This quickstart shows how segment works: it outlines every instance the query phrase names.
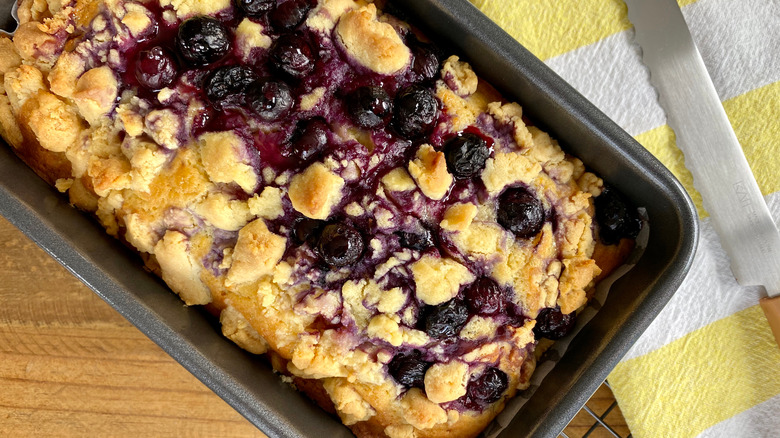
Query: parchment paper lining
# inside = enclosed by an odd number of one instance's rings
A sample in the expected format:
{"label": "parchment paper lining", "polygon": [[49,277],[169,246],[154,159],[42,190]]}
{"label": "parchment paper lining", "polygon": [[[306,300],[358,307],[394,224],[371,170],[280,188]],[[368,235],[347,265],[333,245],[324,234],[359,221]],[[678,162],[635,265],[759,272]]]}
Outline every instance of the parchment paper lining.
{"label": "parchment paper lining", "polygon": [[572,340],[588,322],[592,320],[605,302],[613,283],[624,275],[634,267],[644,252],[649,239],[650,228],[645,208],[640,208],[639,213],[643,221],[643,226],[637,238],[635,247],[624,264],[616,269],[612,274],[602,280],[596,287],[596,292],[587,305],[578,314],[575,327],[569,335],[555,342],[544,354],[537,364],[536,370],[532,376],[529,388],[520,392],[511,400],[507,404],[505,408],[482,433],[479,437],[486,438],[494,438],[507,427],[518,412],[537,390],[542,381],[553,369],[559,360],[567,350]]}

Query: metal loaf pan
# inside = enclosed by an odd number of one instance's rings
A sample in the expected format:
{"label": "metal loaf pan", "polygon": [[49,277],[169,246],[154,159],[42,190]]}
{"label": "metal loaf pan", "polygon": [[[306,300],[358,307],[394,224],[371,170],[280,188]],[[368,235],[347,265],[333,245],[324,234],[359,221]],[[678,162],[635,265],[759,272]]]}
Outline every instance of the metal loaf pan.
{"label": "metal loaf pan", "polygon": [[[633,269],[614,284],[604,307],[583,329],[549,375],[500,437],[555,436],[563,429],[672,296],[689,269],[698,237],[698,222],[693,205],[681,185],[663,165],[607,117],[466,0],[394,0],[395,4],[430,36],[453,49],[472,64],[478,74],[521,105],[532,120],[553,135],[571,153],[645,209],[652,225],[650,239],[644,254]],[[65,199],[28,169],[4,142],[0,147],[0,213],[26,234],[210,388],[272,438],[322,437],[350,437],[352,432],[280,380],[265,362],[253,357],[223,338],[210,317],[199,308],[188,308],[156,277],[144,270],[138,256],[107,235],[96,222],[71,207]],[[10,11],[11,0],[2,0],[3,11]],[[0,22],[12,23],[11,13],[6,12]]]}

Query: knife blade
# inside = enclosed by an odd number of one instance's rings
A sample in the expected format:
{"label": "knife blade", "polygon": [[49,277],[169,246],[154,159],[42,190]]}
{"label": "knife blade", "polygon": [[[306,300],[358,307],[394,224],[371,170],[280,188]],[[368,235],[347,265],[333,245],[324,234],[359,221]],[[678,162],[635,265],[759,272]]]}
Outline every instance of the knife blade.
{"label": "knife blade", "polygon": [[643,61],[650,71],[650,81],[659,94],[659,102],[666,112],[669,125],[677,135],[677,144],[684,153],[686,166],[692,173],[695,187],[700,193],[722,245],[729,257],[732,271],[739,285],[761,285],[769,295],[760,302],[780,347],[780,233],[769,211],[716,91],[702,58],[692,38],[679,6],[675,0],[626,0],[629,19],[635,28],[635,40],[642,49]]}

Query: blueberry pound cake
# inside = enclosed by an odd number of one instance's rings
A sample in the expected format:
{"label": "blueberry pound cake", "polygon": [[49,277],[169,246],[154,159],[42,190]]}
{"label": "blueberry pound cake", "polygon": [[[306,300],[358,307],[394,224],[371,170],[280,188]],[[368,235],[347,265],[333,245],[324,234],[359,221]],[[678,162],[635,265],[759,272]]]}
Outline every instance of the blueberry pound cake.
{"label": "blueberry pound cake", "polygon": [[477,435],[518,391],[527,388],[543,341],[567,335],[596,282],[624,262],[642,224],[635,207],[524,117],[521,106],[504,99],[460,58],[444,53],[418,30],[388,12],[393,2],[338,0],[21,0],[18,6],[19,27],[12,37],[0,36],[0,131],[17,155],[79,208],[92,213],[111,235],[141,253],[144,263],[189,305],[204,305],[218,317],[225,336],[251,353],[266,354],[273,369],[362,437],[469,437]]}

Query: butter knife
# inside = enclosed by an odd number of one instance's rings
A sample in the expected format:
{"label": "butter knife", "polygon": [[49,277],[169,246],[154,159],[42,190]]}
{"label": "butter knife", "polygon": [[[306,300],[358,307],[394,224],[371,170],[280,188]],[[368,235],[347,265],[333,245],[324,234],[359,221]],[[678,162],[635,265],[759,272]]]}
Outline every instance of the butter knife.
{"label": "butter knife", "polygon": [[677,144],[684,153],[686,166],[692,173],[696,189],[700,192],[717,234],[730,259],[732,272],[740,286],[759,285],[766,289],[768,296],[760,300],[776,341],[780,346],[780,232],[771,216],[739,143],[727,117],[702,58],[692,38],[676,0],[626,0],[629,20],[634,24],[636,41],[642,49],[644,64],[650,69],[650,81],[659,93],[659,102],[666,112],[669,124],[677,135]]}

